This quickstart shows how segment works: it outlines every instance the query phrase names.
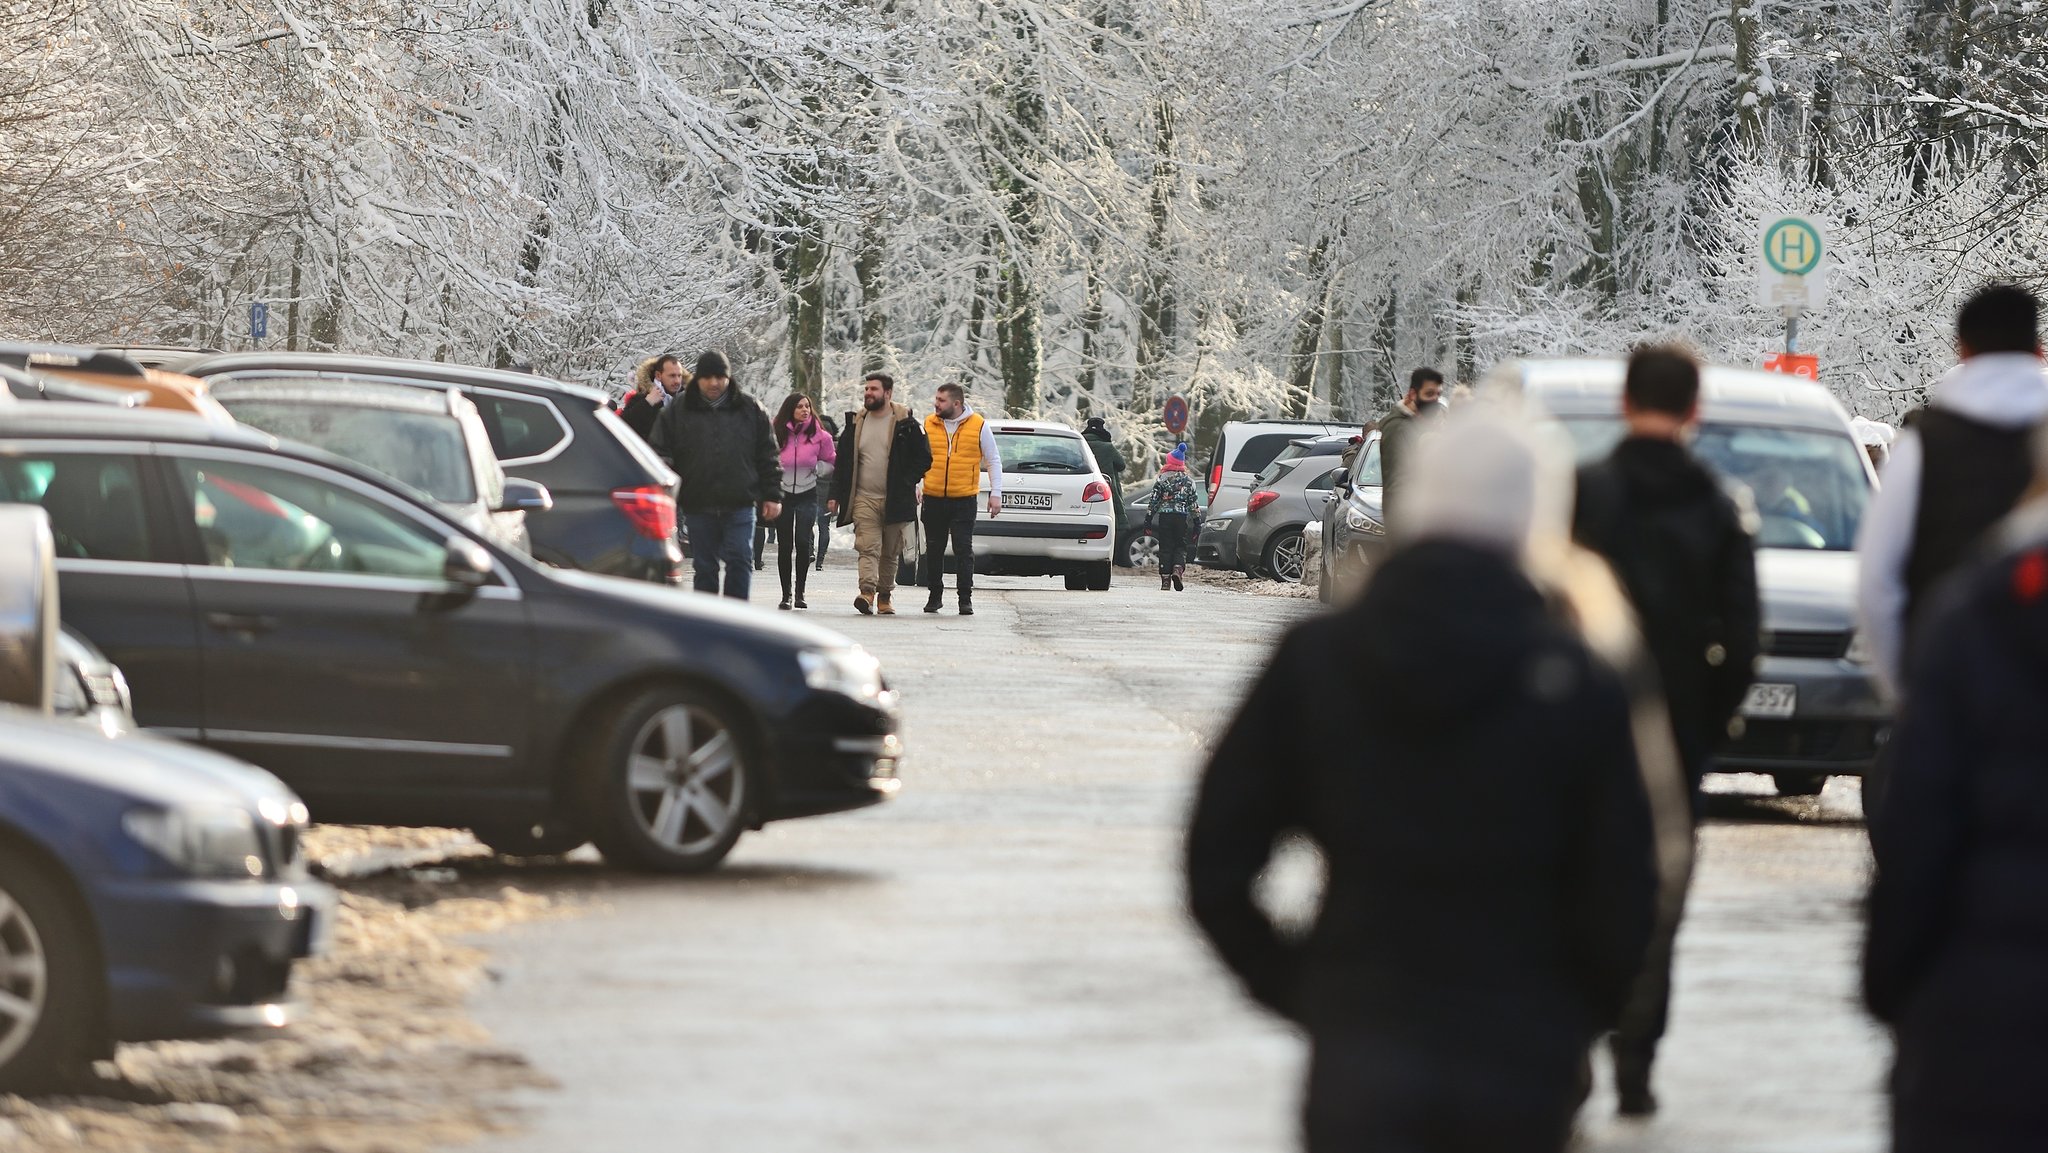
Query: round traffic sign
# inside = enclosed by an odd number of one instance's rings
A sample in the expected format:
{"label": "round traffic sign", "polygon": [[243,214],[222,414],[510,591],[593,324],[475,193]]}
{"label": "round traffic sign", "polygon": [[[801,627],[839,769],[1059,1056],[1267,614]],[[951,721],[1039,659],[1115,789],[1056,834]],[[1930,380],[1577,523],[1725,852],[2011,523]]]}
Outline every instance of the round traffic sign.
{"label": "round traffic sign", "polygon": [[1803,276],[1813,271],[1820,263],[1823,253],[1823,242],[1819,229],[1807,220],[1788,216],[1775,222],[1765,232],[1763,246],[1766,260],[1773,270],[1782,275]]}
{"label": "round traffic sign", "polygon": [[1165,426],[1169,433],[1177,437],[1184,432],[1189,414],[1189,405],[1184,397],[1177,395],[1168,398],[1163,407],[1163,418]]}

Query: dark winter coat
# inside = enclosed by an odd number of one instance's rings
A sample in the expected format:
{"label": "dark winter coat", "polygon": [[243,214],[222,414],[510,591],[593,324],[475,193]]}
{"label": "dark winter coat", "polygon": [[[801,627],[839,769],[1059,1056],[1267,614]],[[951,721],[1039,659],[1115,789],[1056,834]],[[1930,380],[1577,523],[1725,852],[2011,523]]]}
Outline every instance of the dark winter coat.
{"label": "dark winter coat", "polygon": [[904,405],[891,404],[874,414],[863,409],[850,413],[839,436],[832,494],[839,506],[837,523],[842,526],[852,525],[854,489],[858,467],[858,438],[861,425],[866,419],[893,419],[887,476],[884,524],[909,523],[917,518],[917,487],[932,465],[930,440],[921,422],[912,416]]}
{"label": "dark winter coat", "polygon": [[[1448,1068],[1475,1062],[1545,1093],[1573,1099],[1577,1069],[1590,1039],[1616,1021],[1648,944],[1657,889],[1650,813],[1632,742],[1630,704],[1616,674],[1596,659],[1509,559],[1485,549],[1427,540],[1392,555],[1356,605],[1290,631],[1214,752],[1203,778],[1186,852],[1190,901],[1196,921],[1254,998],[1320,1037],[1376,1036]],[[1278,834],[1302,832],[1320,846],[1327,864],[1326,894],[1313,929],[1300,941],[1281,935],[1251,897]]]}
{"label": "dark winter coat", "polygon": [[661,405],[654,402],[649,395],[636,389],[627,398],[618,411],[619,418],[645,440],[650,438],[654,424],[663,410]]}
{"label": "dark winter coat", "polygon": [[1865,967],[1865,996],[1873,1014],[1896,1029],[1897,1057],[1892,1080],[1897,1153],[2048,1150],[2048,917],[2048,683],[2048,546],[2036,543],[1957,573],[1934,594],[1908,671],[1904,710],[1893,742],[1890,793],[1870,828],[1876,860]]}
{"label": "dark winter coat", "polygon": [[1682,446],[1662,439],[1628,438],[1606,460],[1580,470],[1573,534],[1581,543],[1607,559],[1635,606],[1646,642],[1661,679],[1681,757],[1696,787],[1747,691],[1760,647],[1761,612],[1756,581],[1754,546],[1745,518],[1712,474]]}
{"label": "dark winter coat", "polygon": [[1381,442],[1380,452],[1382,485],[1382,507],[1391,519],[1396,494],[1403,480],[1408,457],[1415,441],[1427,427],[1424,421],[1397,404],[1380,420]]}
{"label": "dark winter coat", "polygon": [[1083,431],[1082,436],[1111,489],[1113,510],[1119,523],[1124,519],[1125,503],[1122,482],[1123,475],[1127,468],[1126,460],[1107,433],[1089,429]]}
{"label": "dark winter coat", "polygon": [[705,399],[694,380],[662,408],[648,441],[679,475],[677,506],[684,513],[737,511],[758,503],[779,501],[781,493],[779,455],[768,414],[733,381],[722,404],[714,406]]}

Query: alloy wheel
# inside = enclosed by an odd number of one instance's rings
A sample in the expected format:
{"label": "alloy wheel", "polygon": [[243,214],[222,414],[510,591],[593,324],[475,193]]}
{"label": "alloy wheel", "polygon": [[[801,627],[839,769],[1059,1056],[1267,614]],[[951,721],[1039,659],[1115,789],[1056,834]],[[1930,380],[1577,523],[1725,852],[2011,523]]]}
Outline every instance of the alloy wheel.
{"label": "alloy wheel", "polygon": [[1158,537],[1150,531],[1141,531],[1132,537],[1127,546],[1127,559],[1131,568],[1151,568],[1158,566],[1161,548]]}
{"label": "alloy wheel", "polygon": [[667,850],[680,854],[700,853],[717,845],[744,816],[746,777],[740,762],[741,748],[735,736],[717,716],[707,710],[689,704],[674,704],[655,712],[640,729],[632,745],[627,780],[632,809],[644,831]]}
{"label": "alloy wheel", "polygon": [[1302,576],[1305,564],[1305,541],[1301,533],[1292,533],[1276,542],[1272,549],[1269,567],[1276,579],[1288,583],[1298,583]]}
{"label": "alloy wheel", "polygon": [[9,1063],[28,1042],[45,1012],[48,996],[48,960],[41,936],[23,908],[4,888],[0,888],[0,1067]]}

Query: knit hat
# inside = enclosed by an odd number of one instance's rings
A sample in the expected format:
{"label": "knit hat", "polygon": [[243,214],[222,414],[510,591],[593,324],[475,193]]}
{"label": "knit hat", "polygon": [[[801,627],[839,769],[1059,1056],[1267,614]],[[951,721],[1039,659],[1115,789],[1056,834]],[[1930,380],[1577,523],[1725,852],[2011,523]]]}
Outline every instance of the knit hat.
{"label": "knit hat", "polygon": [[1084,431],[1101,432],[1107,434],[1106,424],[1103,418],[1097,416],[1088,418],[1084,426]]}
{"label": "knit hat", "polygon": [[1185,470],[1187,445],[1181,441],[1165,459],[1162,465],[1162,470]]}
{"label": "knit hat", "polygon": [[716,350],[707,350],[701,354],[693,371],[694,377],[707,377],[730,378],[730,372],[726,359]]}

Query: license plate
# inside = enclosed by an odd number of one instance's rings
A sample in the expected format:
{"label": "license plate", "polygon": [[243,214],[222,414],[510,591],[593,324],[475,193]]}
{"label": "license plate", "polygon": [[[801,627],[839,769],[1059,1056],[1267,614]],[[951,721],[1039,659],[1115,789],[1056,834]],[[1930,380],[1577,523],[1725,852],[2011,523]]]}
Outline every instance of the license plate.
{"label": "license plate", "polygon": [[1762,718],[1790,718],[1796,710],[1797,685],[1785,684],[1757,683],[1750,687],[1740,709],[1743,716]]}
{"label": "license plate", "polygon": [[1054,499],[1051,494],[1037,493],[1005,493],[1002,497],[1001,506],[1007,509],[1040,510],[1051,510],[1054,506]]}

